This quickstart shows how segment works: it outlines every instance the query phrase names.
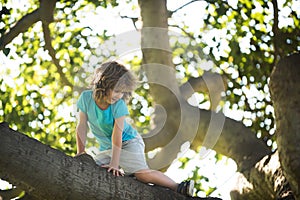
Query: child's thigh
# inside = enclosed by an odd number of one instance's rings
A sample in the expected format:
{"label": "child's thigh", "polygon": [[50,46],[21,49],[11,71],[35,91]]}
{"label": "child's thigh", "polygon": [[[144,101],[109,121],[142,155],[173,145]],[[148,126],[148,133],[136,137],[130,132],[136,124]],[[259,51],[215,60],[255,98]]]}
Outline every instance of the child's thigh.
{"label": "child's thigh", "polygon": [[111,159],[111,150],[106,150],[108,151],[102,151],[95,156],[94,157],[95,162],[99,165],[102,166],[100,165],[105,165],[110,163]]}
{"label": "child's thigh", "polygon": [[120,159],[120,165],[126,173],[133,173],[140,170],[149,168],[146,162],[146,160],[144,152],[145,146],[143,142],[142,138],[138,137],[138,138],[133,139],[124,144],[123,143]]}

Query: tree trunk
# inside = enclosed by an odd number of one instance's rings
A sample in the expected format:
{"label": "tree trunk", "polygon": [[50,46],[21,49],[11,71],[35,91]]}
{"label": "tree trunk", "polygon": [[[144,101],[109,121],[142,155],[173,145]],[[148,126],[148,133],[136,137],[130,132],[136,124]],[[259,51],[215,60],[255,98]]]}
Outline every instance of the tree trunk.
{"label": "tree trunk", "polygon": [[66,199],[78,200],[87,199],[125,199],[129,200],[136,199],[160,199],[164,200],[169,199],[219,199],[217,198],[198,198],[186,197],[168,189],[157,186],[152,186],[144,184],[129,176],[121,177],[114,177],[111,173],[107,173],[106,170],[96,165],[93,159],[86,154],[75,158],[68,156],[63,153],[25,135],[11,129],[5,123],[1,123],[0,126],[0,178],[9,182],[24,190],[37,199],[49,200],[53,199],[57,199],[61,200]]}
{"label": "tree trunk", "polygon": [[300,54],[295,54],[282,59],[274,69],[270,78],[270,88],[275,111],[277,142],[280,161],[285,174],[297,199],[300,199],[300,135]]}
{"label": "tree trunk", "polygon": [[251,169],[248,179],[242,178],[237,189],[231,192],[231,196],[233,200],[238,200],[243,199],[252,200],[260,199],[264,200],[275,199],[289,200],[300,199],[299,195],[300,173],[300,159],[299,150],[300,137],[299,130],[300,118],[299,114],[300,84],[299,85],[300,70],[299,66],[300,60],[300,54],[295,54],[282,59],[273,70],[270,79],[270,88],[273,104],[274,102],[276,124],[276,128],[278,151],[272,155],[265,157]]}

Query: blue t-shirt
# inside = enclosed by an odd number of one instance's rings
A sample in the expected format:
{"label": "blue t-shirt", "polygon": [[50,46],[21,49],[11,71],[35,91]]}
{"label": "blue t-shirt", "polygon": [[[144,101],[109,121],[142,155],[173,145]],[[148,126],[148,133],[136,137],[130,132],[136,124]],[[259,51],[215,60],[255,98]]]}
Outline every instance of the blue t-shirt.
{"label": "blue t-shirt", "polygon": [[[129,114],[127,106],[123,99],[118,100],[116,103],[110,105],[107,109],[103,110],[98,107],[95,101],[92,96],[92,90],[87,90],[82,92],[78,100],[77,105],[78,108],[87,115],[89,126],[92,132],[97,140],[100,144],[100,151],[106,150],[112,148],[112,142],[111,138],[113,130],[114,124],[114,119],[124,116]],[[124,119],[124,127],[122,135],[122,141],[126,141],[135,138],[137,135],[137,131],[129,124]]]}

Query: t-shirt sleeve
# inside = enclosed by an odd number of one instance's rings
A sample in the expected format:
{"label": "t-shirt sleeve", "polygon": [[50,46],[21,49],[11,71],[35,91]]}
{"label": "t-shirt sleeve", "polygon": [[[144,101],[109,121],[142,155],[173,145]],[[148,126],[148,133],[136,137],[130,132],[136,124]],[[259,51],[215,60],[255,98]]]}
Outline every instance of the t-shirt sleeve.
{"label": "t-shirt sleeve", "polygon": [[78,110],[83,112],[86,113],[87,111],[87,106],[86,101],[87,103],[86,98],[86,92],[82,92],[77,102],[77,108],[80,109]]}
{"label": "t-shirt sleeve", "polygon": [[116,102],[113,106],[113,116],[115,119],[123,116],[129,115],[129,112],[126,104],[124,100],[122,99],[120,99],[120,100]]}

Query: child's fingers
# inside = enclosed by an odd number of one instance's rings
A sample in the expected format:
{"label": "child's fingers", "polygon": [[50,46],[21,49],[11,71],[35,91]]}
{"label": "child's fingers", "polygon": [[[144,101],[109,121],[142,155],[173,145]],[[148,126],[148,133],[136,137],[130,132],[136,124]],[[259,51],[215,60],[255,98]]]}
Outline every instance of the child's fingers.
{"label": "child's fingers", "polygon": [[122,175],[123,176],[120,170],[118,169],[113,168],[111,169],[114,176],[118,176]]}
{"label": "child's fingers", "polygon": [[107,172],[111,172],[112,170],[113,175],[116,176],[121,176],[119,175],[124,176],[124,172],[122,170],[111,167],[108,165],[101,165],[101,167],[106,168],[108,168]]}
{"label": "child's fingers", "polygon": [[122,170],[118,169],[114,169],[114,170],[116,174],[116,176],[124,176],[124,172]]}

